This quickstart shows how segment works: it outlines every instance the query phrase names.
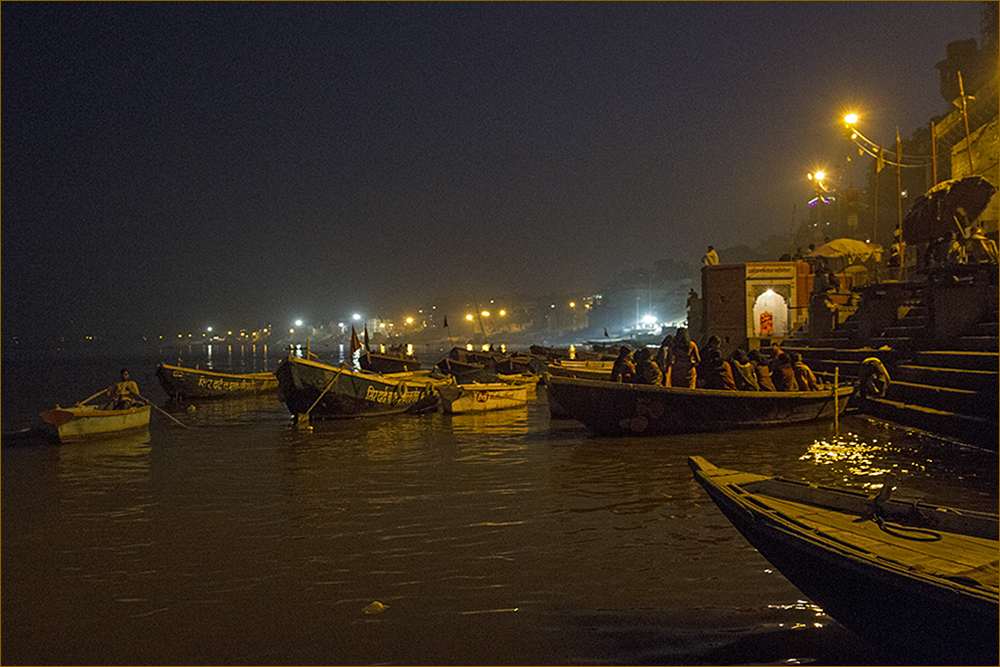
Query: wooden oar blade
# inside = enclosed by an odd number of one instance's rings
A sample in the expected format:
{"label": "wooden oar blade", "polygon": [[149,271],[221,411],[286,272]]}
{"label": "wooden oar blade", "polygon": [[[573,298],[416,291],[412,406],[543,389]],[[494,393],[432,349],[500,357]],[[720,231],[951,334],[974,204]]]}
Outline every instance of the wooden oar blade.
{"label": "wooden oar blade", "polygon": [[41,416],[44,421],[57,427],[61,426],[72,420],[74,418],[74,414],[69,411],[57,408],[41,413]]}

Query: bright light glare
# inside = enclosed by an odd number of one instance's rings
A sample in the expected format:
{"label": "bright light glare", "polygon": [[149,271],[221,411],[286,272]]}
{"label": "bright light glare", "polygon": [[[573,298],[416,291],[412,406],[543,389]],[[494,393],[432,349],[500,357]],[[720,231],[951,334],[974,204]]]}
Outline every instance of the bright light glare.
{"label": "bright light glare", "polygon": [[848,125],[855,125],[858,119],[858,115],[854,113],[849,113],[851,114],[846,115],[844,119]]}
{"label": "bright light glare", "polygon": [[355,321],[362,319],[361,318],[360,314],[355,313],[353,316],[352,316]]}
{"label": "bright light glare", "polygon": [[412,317],[407,317],[406,319],[406,323],[408,324],[412,324],[414,320],[413,319]]}
{"label": "bright light glare", "polygon": [[465,319],[468,321],[473,321],[474,318],[472,314],[467,314]]}
{"label": "bright light glare", "polygon": [[821,171],[817,171],[815,174],[815,178],[820,181],[824,180],[825,176],[825,172]]}
{"label": "bright light glare", "polygon": [[647,325],[652,325],[656,323],[657,319],[654,315],[647,315],[643,317],[642,322]]}
{"label": "bright light glare", "polygon": [[486,310],[483,310],[481,313],[482,316],[487,318],[490,316],[490,312]]}
{"label": "bright light glare", "polygon": [[301,326],[303,323],[301,319],[297,319],[295,322],[295,326]]}

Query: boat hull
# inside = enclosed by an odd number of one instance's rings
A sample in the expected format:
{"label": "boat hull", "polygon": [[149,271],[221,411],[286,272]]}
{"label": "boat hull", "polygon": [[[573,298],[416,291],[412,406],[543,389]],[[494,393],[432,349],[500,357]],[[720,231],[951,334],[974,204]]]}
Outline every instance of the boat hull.
{"label": "boat hull", "polygon": [[445,413],[455,413],[478,412],[505,409],[524,406],[528,399],[529,387],[527,383],[514,384],[508,383],[491,383],[487,384],[471,384],[443,386],[438,389],[441,399],[442,408]]}
{"label": "boat hull", "polygon": [[156,375],[165,392],[173,399],[221,399],[276,392],[278,387],[278,382],[275,373],[227,374],[164,364],[159,364],[156,370]]}
{"label": "boat hull", "polygon": [[746,392],[668,387],[619,383],[549,375],[545,379],[550,398],[563,413],[584,423],[594,434],[624,436],[716,431],[779,425],[834,417],[835,410],[842,412],[853,389],[850,385],[839,386],[835,401],[833,391],[795,392]]}
{"label": "boat hull", "polygon": [[345,366],[334,366],[290,356],[280,363],[275,373],[278,379],[279,396],[293,415],[322,419],[349,418],[426,411],[437,407],[439,399],[436,387],[454,382],[451,378],[443,379],[428,371],[388,374],[380,374],[353,370]]}
{"label": "boat hull", "polygon": [[416,357],[406,357],[362,352],[359,359],[359,364],[363,370],[385,374],[390,373],[411,372],[420,370],[421,363]]}
{"label": "boat hull", "polygon": [[820,487],[717,468],[698,456],[689,461],[697,480],[719,508],[747,540],[794,585],[833,618],[874,645],[889,647],[915,664],[993,664],[997,661],[998,632],[997,515],[886,500],[880,507],[891,533],[865,517],[875,499],[859,492],[824,489]]}
{"label": "boat hull", "polygon": [[89,439],[141,428],[148,427],[150,417],[151,407],[146,405],[124,410],[102,410],[94,406],[83,405],[70,408],[56,408],[42,413],[43,420],[56,428],[60,442],[69,442]]}

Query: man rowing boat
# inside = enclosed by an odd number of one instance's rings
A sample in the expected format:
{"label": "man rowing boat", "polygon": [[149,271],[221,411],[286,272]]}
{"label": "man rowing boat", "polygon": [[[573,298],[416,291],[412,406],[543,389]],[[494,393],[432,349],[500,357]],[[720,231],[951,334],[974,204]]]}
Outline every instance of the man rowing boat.
{"label": "man rowing boat", "polygon": [[123,410],[131,408],[133,405],[140,402],[145,403],[140,395],[136,382],[130,379],[130,375],[128,369],[122,369],[120,373],[121,375],[121,381],[110,387],[107,391],[109,399],[106,409],[117,410]]}

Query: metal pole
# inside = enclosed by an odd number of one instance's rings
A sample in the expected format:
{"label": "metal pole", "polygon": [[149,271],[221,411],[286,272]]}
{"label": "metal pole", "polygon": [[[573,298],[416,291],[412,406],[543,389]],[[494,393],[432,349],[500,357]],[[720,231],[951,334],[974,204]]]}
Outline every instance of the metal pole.
{"label": "metal pole", "polygon": [[834,392],[834,400],[835,414],[834,419],[835,431],[835,435],[839,437],[839,402],[838,393],[839,371],[839,366],[835,367],[833,394]]}
{"label": "metal pole", "polygon": [[967,141],[967,147],[970,170],[970,176],[975,175],[975,171],[973,161],[971,142],[967,109],[967,97],[965,93],[961,73],[959,70],[958,75],[962,105],[962,109],[965,125]]}

